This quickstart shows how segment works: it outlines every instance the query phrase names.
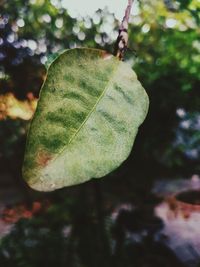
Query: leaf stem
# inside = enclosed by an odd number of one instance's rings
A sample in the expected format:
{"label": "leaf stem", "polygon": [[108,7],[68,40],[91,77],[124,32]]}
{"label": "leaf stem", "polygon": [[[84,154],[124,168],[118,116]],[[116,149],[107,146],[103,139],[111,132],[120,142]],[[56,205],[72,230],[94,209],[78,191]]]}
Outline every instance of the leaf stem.
{"label": "leaf stem", "polygon": [[128,4],[126,10],[125,9],[125,14],[119,28],[119,32],[115,46],[115,52],[114,54],[121,60],[123,60],[125,51],[127,50],[128,42],[128,29],[130,14],[133,3],[133,0],[128,0]]}

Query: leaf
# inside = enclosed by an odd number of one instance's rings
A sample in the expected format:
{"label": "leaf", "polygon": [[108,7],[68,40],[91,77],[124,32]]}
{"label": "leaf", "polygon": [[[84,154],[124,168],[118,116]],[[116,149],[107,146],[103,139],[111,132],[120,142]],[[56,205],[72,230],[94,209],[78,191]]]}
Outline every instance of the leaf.
{"label": "leaf", "polygon": [[47,61],[45,63],[45,68],[48,70],[49,67],[56,58],[63,53],[63,49],[62,51],[59,51],[54,53],[47,56]]}
{"label": "leaf", "polygon": [[46,80],[42,86],[39,102],[28,134],[26,148],[23,170],[23,175],[25,179],[32,188],[41,191],[50,191],[67,186],[78,184],[93,178],[99,178],[104,176],[119,166],[128,156],[131,150],[139,126],[143,121],[147,113],[149,103],[147,95],[130,66],[120,61],[115,57],[101,50],[82,48],[65,51],[50,66]]}

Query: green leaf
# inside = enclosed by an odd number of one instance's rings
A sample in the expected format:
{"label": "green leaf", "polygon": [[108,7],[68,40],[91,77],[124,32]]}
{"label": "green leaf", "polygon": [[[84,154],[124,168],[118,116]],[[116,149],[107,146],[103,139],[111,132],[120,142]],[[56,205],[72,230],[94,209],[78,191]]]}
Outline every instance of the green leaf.
{"label": "green leaf", "polygon": [[93,178],[99,178],[104,176],[119,166],[128,156],[131,150],[139,126],[143,121],[147,113],[149,103],[147,95],[130,66],[120,61],[115,57],[101,50],[82,48],[65,51],[50,66],[46,80],[42,87],[39,101],[28,135],[27,140],[25,157],[23,169],[23,175],[25,179],[32,188],[41,191],[50,191],[67,186],[78,184]]}

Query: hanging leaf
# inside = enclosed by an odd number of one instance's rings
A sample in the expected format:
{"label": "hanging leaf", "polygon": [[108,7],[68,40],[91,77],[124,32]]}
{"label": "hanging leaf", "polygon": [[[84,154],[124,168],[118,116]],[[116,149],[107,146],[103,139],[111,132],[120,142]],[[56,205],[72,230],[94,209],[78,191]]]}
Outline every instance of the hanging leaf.
{"label": "hanging leaf", "polygon": [[147,95],[130,66],[120,61],[115,57],[101,50],[82,48],[65,51],[51,65],[48,71],[47,78],[42,87],[39,102],[28,134],[24,164],[23,169],[23,175],[25,179],[32,188],[41,191],[50,191],[67,186],[78,184],[86,181],[92,178],[99,178],[104,176],[119,166],[128,156],[131,150],[139,126],[143,121],[147,113],[149,101]]}

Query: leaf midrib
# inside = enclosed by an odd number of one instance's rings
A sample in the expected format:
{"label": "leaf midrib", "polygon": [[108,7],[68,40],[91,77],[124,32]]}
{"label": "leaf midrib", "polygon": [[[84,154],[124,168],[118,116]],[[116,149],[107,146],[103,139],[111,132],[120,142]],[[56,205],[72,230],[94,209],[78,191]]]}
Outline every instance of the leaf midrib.
{"label": "leaf midrib", "polygon": [[50,162],[51,163],[55,161],[63,152],[68,145],[72,142],[81,130],[88,120],[93,112],[96,108],[102,98],[105,94],[105,93],[108,89],[109,88],[111,83],[112,83],[114,76],[115,78],[115,72],[116,74],[120,62],[115,61],[117,63],[113,70],[111,75],[111,79],[109,80],[107,85],[97,100],[95,104],[84,120],[80,126],[69,140],[67,144],[65,144],[63,148]]}

